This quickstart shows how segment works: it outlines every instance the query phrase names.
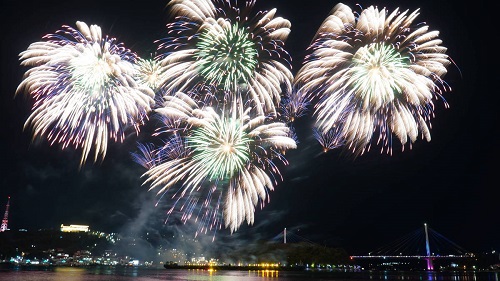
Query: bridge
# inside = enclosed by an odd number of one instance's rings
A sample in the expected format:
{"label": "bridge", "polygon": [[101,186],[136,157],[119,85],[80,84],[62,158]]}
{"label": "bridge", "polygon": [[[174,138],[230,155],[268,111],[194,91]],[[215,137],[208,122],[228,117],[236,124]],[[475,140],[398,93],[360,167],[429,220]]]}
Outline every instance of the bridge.
{"label": "bridge", "polygon": [[366,255],[351,256],[351,259],[393,260],[408,260],[417,259],[426,261],[426,269],[431,271],[434,270],[434,263],[439,260],[454,260],[473,257],[473,255],[469,253],[463,248],[432,229],[426,224],[424,224],[424,229],[419,228],[415,231],[404,236],[391,243],[381,247],[373,251]]}
{"label": "bridge", "polygon": [[308,239],[297,234],[296,231],[290,231],[286,229],[285,227],[283,231],[279,233],[271,239],[272,242],[281,243],[281,242],[285,244],[290,243],[304,243],[312,245],[320,245]]}
{"label": "bridge", "polygon": [[[419,270],[426,269],[431,271],[435,268],[442,267],[446,264],[449,264],[444,267],[455,267],[459,268],[458,265],[462,267],[471,262],[475,257],[474,255],[436,231],[432,229],[426,224],[422,227],[394,241],[368,253],[368,255],[356,255],[350,256],[351,260],[358,260],[358,265],[362,265],[363,262],[368,264],[368,266],[373,267],[393,267],[403,268],[411,270],[417,269]],[[290,231],[286,228],[270,240],[277,243],[304,243],[317,246],[319,244],[297,234],[296,231]]]}

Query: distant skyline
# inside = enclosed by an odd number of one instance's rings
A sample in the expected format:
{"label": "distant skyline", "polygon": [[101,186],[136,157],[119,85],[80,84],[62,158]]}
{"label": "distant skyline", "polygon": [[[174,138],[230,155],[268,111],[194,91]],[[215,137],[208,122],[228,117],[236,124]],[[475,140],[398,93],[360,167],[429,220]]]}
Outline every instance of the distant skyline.
{"label": "distant skyline", "polygon": [[[270,194],[270,202],[261,210],[257,208],[254,226],[244,225],[232,235],[224,228],[218,231],[213,242],[210,234],[196,238],[207,248],[218,248],[253,243],[259,240],[270,240],[285,229],[319,244],[345,248],[352,254],[364,254],[399,238],[427,224],[441,234],[471,252],[500,249],[498,203],[494,173],[495,157],[498,153],[498,142],[493,135],[498,127],[498,113],[493,97],[495,91],[487,90],[486,49],[486,43],[477,43],[481,36],[476,29],[484,24],[470,22],[484,8],[474,4],[451,1],[416,1],[406,0],[395,3],[388,1],[362,1],[363,9],[373,4],[392,11],[397,8],[411,11],[421,8],[416,22],[425,22],[434,30],[438,30],[449,55],[456,65],[450,65],[444,79],[452,89],[443,95],[451,108],[446,108],[440,100],[435,102],[435,115],[432,121],[432,139],[429,143],[419,138],[410,149],[401,151],[395,140],[393,155],[379,154],[379,146],[355,159],[350,152],[339,149],[324,154],[312,135],[310,115],[296,121],[298,148],[285,154],[289,164],[282,169],[283,179]],[[10,195],[9,229],[57,228],[62,224],[83,224],[104,232],[136,231],[173,232],[183,235],[194,235],[195,223],[173,226],[174,220],[165,225],[166,211],[165,197],[154,207],[160,198],[143,183],[145,169],[132,160],[130,153],[137,150],[136,143],[147,138],[156,121],[152,118],[138,136],[131,132],[123,144],[112,144],[104,161],[94,164],[90,161],[79,170],[80,152],[49,145],[46,140],[31,141],[31,130],[22,130],[33,101],[22,95],[13,96],[27,68],[19,65],[19,53],[48,33],[53,33],[64,25],[74,26],[77,20],[100,25],[104,33],[115,37],[140,56],[147,57],[156,50],[153,41],[165,37],[165,25],[170,21],[164,8],[167,1],[144,1],[133,5],[94,1],[7,1],[2,2],[0,10],[3,30],[1,76],[2,98],[1,107],[1,166],[0,213],[2,217]],[[338,1],[312,0],[300,5],[288,1],[258,0],[254,11],[277,8],[277,14],[290,20],[293,27],[285,46],[292,56],[292,72],[296,72],[317,29]],[[346,2],[354,10],[359,11],[356,2]]]}

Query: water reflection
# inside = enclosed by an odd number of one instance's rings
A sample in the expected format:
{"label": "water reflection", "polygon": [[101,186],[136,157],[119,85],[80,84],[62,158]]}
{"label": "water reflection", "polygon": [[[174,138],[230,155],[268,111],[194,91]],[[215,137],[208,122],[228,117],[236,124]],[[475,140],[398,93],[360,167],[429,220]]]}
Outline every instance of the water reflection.
{"label": "water reflection", "polygon": [[84,268],[68,267],[56,267],[53,272],[54,272],[54,278],[49,280],[58,281],[64,281],[68,280],[77,281],[86,281],[85,276],[87,272]]}
{"label": "water reflection", "polygon": [[[250,281],[277,280],[280,274],[278,270],[259,270],[237,271],[220,270],[210,269],[208,270],[198,269],[183,271],[184,270],[175,271],[170,272],[177,272],[177,275],[171,279],[164,279],[167,280],[196,280],[219,281],[237,281],[241,280]],[[188,272],[187,278],[182,276],[183,272]],[[280,280],[288,280],[286,279],[279,279]]]}
{"label": "water reflection", "polygon": [[[249,276],[253,276],[251,275],[256,273],[258,277],[259,276],[269,278],[278,278],[279,276],[279,271],[277,270],[260,270],[256,271],[249,271]],[[256,275],[252,275],[254,276]]]}
{"label": "water reflection", "polygon": [[[465,271],[435,272],[437,271],[417,272],[404,272],[382,271],[374,271],[369,273],[366,279],[373,280],[410,280],[433,281],[484,281],[500,281],[499,278],[500,272],[487,272]],[[359,280],[364,280],[361,276]]]}
{"label": "water reflection", "polygon": [[220,270],[204,270],[200,269],[184,270],[144,269],[133,267],[118,268],[110,267],[83,268],[73,267],[57,267],[43,270],[31,270],[17,269],[6,271],[0,271],[0,280],[17,281],[160,281],[176,281],[180,280],[185,281],[306,281],[310,280],[323,281],[361,281],[390,280],[429,281],[499,281],[500,272],[482,272],[466,271],[446,272],[432,271],[426,272],[374,271],[352,272],[303,271],[254,270],[242,271]]}

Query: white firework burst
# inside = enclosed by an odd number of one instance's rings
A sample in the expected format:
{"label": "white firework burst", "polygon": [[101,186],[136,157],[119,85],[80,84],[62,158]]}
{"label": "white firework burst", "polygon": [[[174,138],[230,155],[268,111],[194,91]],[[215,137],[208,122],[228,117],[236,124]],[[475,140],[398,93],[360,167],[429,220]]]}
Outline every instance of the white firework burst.
{"label": "white firework burst", "polygon": [[441,46],[442,41],[438,37],[439,31],[430,31],[428,25],[416,25],[412,23],[419,14],[419,9],[411,13],[397,9],[391,13],[386,10],[371,6],[356,16],[348,6],[341,3],[335,6],[331,13],[319,28],[310,48],[311,52],[296,76],[295,84],[300,86],[300,91],[314,101],[316,125],[324,135],[333,130],[337,139],[333,143],[343,143],[356,154],[361,154],[369,148],[374,134],[379,134],[378,142],[388,153],[392,153],[392,135],[396,136],[404,146],[407,142],[414,143],[419,134],[430,142],[430,120],[434,111],[433,99],[442,97],[441,93],[448,88],[442,78],[447,72],[446,68],[450,63],[445,47]]}
{"label": "white firework burst", "polygon": [[175,21],[167,26],[172,37],[165,38],[159,46],[159,51],[163,51],[161,63],[166,69],[165,74],[167,78],[163,86],[169,95],[178,91],[204,93],[210,87],[209,91],[223,93],[222,97],[205,96],[205,102],[212,103],[213,99],[226,100],[228,95],[239,93],[248,94],[248,99],[253,101],[253,106],[259,114],[276,114],[276,108],[280,101],[283,89],[289,92],[293,78],[290,63],[291,58],[284,48],[284,43],[290,31],[291,22],[281,17],[275,17],[276,9],[250,16],[255,0],[245,1],[245,6],[241,8],[236,5],[238,1],[184,0],[173,0],[168,4]]}
{"label": "white firework burst", "polygon": [[[273,160],[277,159],[287,164],[280,152],[296,148],[296,143],[290,136],[290,130],[284,123],[272,122],[261,115],[253,118],[249,116],[250,108],[244,109],[239,99],[231,103],[221,112],[211,107],[200,107],[189,95],[179,92],[173,96],[165,96],[164,105],[156,109],[157,114],[180,120],[184,123],[184,130],[177,130],[174,135],[176,142],[167,141],[165,146],[141,158],[140,163],[147,163],[146,182],[151,184],[150,189],[159,188],[158,194],[163,194],[179,182],[181,191],[175,191],[176,202],[183,198],[193,200],[192,194],[206,188],[208,196],[217,200],[217,207],[222,198],[213,195],[217,193],[224,197],[223,212],[225,226],[233,232],[246,220],[251,225],[254,221],[255,206],[260,202],[261,206],[268,200],[268,191],[273,189],[277,183],[276,176],[281,175]],[[211,221],[210,229],[217,225],[217,208],[202,213],[201,221]],[[192,203],[190,208],[185,208],[185,219],[190,218],[194,209]],[[205,208],[211,205],[204,203]]]}
{"label": "white firework burst", "polygon": [[83,149],[80,164],[84,164],[91,150],[95,151],[94,162],[105,157],[108,145],[108,140],[123,141],[126,129],[133,126],[137,132],[152,107],[154,94],[150,88],[139,84],[134,80],[136,55],[114,39],[102,36],[101,28],[95,24],[89,27],[86,23],[77,21],[77,29],[67,26],[55,33],[44,36],[45,41],[32,43],[28,48],[20,54],[21,65],[32,67],[25,74],[23,80],[18,87],[16,93],[25,91],[35,99],[32,112],[24,125],[33,127],[33,137],[45,135],[51,143],[61,143],[63,147],[71,146]]}

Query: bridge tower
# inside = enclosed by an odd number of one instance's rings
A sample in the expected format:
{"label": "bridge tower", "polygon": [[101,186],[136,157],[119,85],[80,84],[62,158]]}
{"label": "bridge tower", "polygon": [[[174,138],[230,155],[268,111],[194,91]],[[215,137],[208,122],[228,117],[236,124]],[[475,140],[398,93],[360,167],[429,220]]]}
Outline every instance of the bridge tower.
{"label": "bridge tower", "polygon": [[5,212],[4,215],[1,226],[0,227],[0,232],[3,232],[7,230],[8,228],[8,214],[10,202],[10,197],[9,195],[8,199]]}
{"label": "bridge tower", "polygon": [[425,235],[426,243],[426,247],[427,259],[426,257],[427,263],[427,270],[433,270],[433,264],[430,249],[428,234],[428,230],[427,225],[428,224],[424,223]]}

